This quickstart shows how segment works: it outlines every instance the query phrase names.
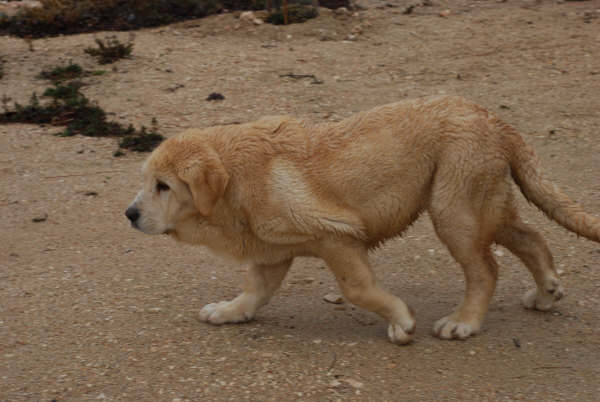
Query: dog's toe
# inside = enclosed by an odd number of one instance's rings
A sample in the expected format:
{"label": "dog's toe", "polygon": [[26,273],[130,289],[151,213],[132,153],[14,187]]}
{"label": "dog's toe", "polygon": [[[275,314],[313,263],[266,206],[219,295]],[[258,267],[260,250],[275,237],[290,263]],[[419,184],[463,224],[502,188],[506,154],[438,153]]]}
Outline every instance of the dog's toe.
{"label": "dog's toe", "polygon": [[412,320],[404,325],[397,323],[390,323],[388,327],[388,336],[391,342],[395,344],[402,345],[407,344],[411,342],[416,328],[416,322],[413,318]]}
{"label": "dog's toe", "polygon": [[551,281],[543,290],[537,289],[532,289],[525,294],[522,300],[524,307],[528,309],[533,309],[541,311],[547,311],[551,309],[556,301],[562,299],[565,293],[564,288],[556,281]]}
{"label": "dog's toe", "polygon": [[445,317],[434,323],[433,333],[437,338],[450,340],[453,339],[457,339],[464,340],[480,331],[478,330],[480,329],[470,323],[458,321],[450,317]]}
{"label": "dog's toe", "polygon": [[199,317],[200,321],[201,321],[217,325],[224,323],[223,319],[218,312],[218,307],[220,304],[222,308],[225,302],[221,302],[219,303],[213,303],[205,305],[199,312]]}
{"label": "dog's toe", "polygon": [[253,318],[253,313],[245,311],[238,304],[231,301],[223,301],[221,302],[208,304],[201,309],[199,313],[199,320],[205,322],[215,325],[219,325],[227,323],[237,323],[249,321]]}

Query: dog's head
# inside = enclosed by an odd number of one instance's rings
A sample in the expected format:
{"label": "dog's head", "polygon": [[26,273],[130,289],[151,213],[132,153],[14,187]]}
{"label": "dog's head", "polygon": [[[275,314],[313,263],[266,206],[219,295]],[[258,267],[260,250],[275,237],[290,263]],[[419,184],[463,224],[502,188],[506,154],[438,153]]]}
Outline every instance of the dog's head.
{"label": "dog's head", "polygon": [[225,192],[229,177],[217,152],[196,133],[188,132],[165,141],[152,153],[143,165],[143,186],[125,213],[132,226],[148,234],[160,234],[174,231],[179,223],[195,215],[210,216],[216,204]]}

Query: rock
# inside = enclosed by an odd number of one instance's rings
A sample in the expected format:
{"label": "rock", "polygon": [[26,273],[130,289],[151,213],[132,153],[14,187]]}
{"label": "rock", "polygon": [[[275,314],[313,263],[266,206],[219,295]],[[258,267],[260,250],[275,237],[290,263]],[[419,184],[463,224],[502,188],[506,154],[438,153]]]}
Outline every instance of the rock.
{"label": "rock", "polygon": [[353,379],[350,378],[343,380],[351,386],[356,389],[359,389],[363,387],[364,385],[363,383]]}
{"label": "rock", "polygon": [[317,32],[317,34],[319,38],[319,40],[324,41],[330,41],[335,40],[336,35],[337,35],[335,31],[327,31],[323,29],[319,29]]}
{"label": "rock", "polygon": [[184,88],[185,86],[185,85],[177,83],[176,83],[174,84],[173,84],[166,89],[166,91],[170,92],[174,92],[181,88]]}
{"label": "rock", "polygon": [[205,99],[208,101],[220,101],[225,99],[225,98],[222,94],[214,92],[210,94],[209,94],[207,98]]}
{"label": "rock", "polygon": [[22,10],[20,9],[29,8],[40,8],[44,5],[39,1],[35,1],[23,0],[24,1],[1,2],[0,3],[0,13],[10,17],[14,16]]}
{"label": "rock", "polygon": [[311,277],[306,277],[308,278],[302,278],[290,281],[291,284],[294,284],[305,285],[313,283],[315,280],[315,279]]}
{"label": "rock", "polygon": [[261,19],[259,18],[255,18],[251,21],[255,24],[253,25],[261,25],[265,22]]}
{"label": "rock", "polygon": [[402,14],[407,15],[411,14],[416,6],[416,5],[413,4],[408,6],[402,11]]}
{"label": "rock", "polygon": [[358,0],[354,0],[352,1],[351,2],[353,11],[354,10],[366,10],[369,8],[361,2],[356,1]]}
{"label": "rock", "polygon": [[343,304],[344,302],[344,300],[342,296],[341,295],[333,294],[325,294],[327,295],[323,296],[323,300],[329,303],[336,304]]}
{"label": "rock", "polygon": [[440,17],[448,17],[451,13],[452,12],[448,9],[441,11],[439,14]]}
{"label": "rock", "polygon": [[48,214],[44,212],[42,215],[37,216],[33,218],[32,217],[32,222],[33,222],[37,223],[46,221],[48,217]]}
{"label": "rock", "polygon": [[256,19],[257,19],[252,11],[244,11],[246,12],[242,12],[239,17],[240,20],[248,22],[252,22]]}

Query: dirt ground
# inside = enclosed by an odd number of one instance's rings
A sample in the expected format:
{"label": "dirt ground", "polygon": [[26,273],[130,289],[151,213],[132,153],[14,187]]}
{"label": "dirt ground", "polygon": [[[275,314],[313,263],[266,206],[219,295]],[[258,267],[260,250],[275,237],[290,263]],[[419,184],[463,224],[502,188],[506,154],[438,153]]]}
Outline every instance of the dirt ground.
{"label": "dirt ground", "polygon": [[[442,341],[430,336],[434,321],[450,312],[461,299],[464,283],[461,270],[437,239],[426,216],[398,239],[386,244],[371,256],[380,282],[414,308],[418,324],[415,342],[402,348],[386,341],[386,324],[376,316],[349,306],[325,303],[323,295],[338,292],[332,276],[317,259],[297,259],[282,289],[251,324],[213,327],[195,320],[202,305],[236,296],[245,267],[228,264],[199,247],[182,246],[163,236],[150,237],[130,228],[123,212],[137,191],[143,154],[112,157],[117,145],[114,139],[60,138],[52,135],[60,128],[25,125],[0,125],[0,330],[0,401],[171,401],[254,400],[358,401],[411,400],[598,400],[600,389],[600,245],[568,233],[521,199],[523,215],[543,233],[552,249],[568,295],[548,314],[524,310],[519,299],[534,283],[522,265],[502,247],[495,251],[501,270],[497,291],[482,333],[466,341]],[[550,177],[590,212],[600,212],[600,1],[434,1],[432,6],[417,7],[409,14],[402,14],[411,1],[372,2],[356,13],[328,12],[305,24],[279,27],[241,22],[230,14],[136,32],[133,58],[102,68],[83,52],[100,33],[34,40],[31,45],[17,38],[0,37],[0,54],[6,59],[0,93],[25,104],[33,91],[41,93],[48,83],[35,77],[42,69],[72,60],[90,70],[107,69],[107,74],[85,78],[83,91],[122,122],[148,125],[154,116],[168,137],[186,128],[247,121],[269,114],[292,114],[317,121],[338,120],[357,111],[401,99],[436,94],[458,94],[477,101],[518,128],[538,152]],[[280,77],[286,73],[313,74],[317,80]],[[204,100],[213,91],[225,95],[223,102]]]}

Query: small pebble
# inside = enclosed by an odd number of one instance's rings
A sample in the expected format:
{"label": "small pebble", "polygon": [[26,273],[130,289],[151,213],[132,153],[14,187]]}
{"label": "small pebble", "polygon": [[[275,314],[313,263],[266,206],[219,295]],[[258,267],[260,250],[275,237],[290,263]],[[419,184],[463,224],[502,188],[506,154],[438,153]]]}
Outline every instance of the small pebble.
{"label": "small pebble", "polygon": [[43,213],[42,215],[32,218],[32,222],[33,222],[37,223],[46,221],[48,217],[48,215],[47,213]]}
{"label": "small pebble", "polygon": [[323,300],[329,303],[336,304],[343,304],[344,302],[344,300],[342,296],[341,295],[333,294],[325,294],[327,295],[323,296]]}
{"label": "small pebble", "polygon": [[214,92],[210,94],[209,94],[207,98],[205,99],[208,101],[220,101],[225,99],[225,98],[222,94]]}
{"label": "small pebble", "polygon": [[364,385],[363,383],[353,379],[349,378],[344,380],[346,382],[351,386],[354,388],[359,389],[363,387]]}

